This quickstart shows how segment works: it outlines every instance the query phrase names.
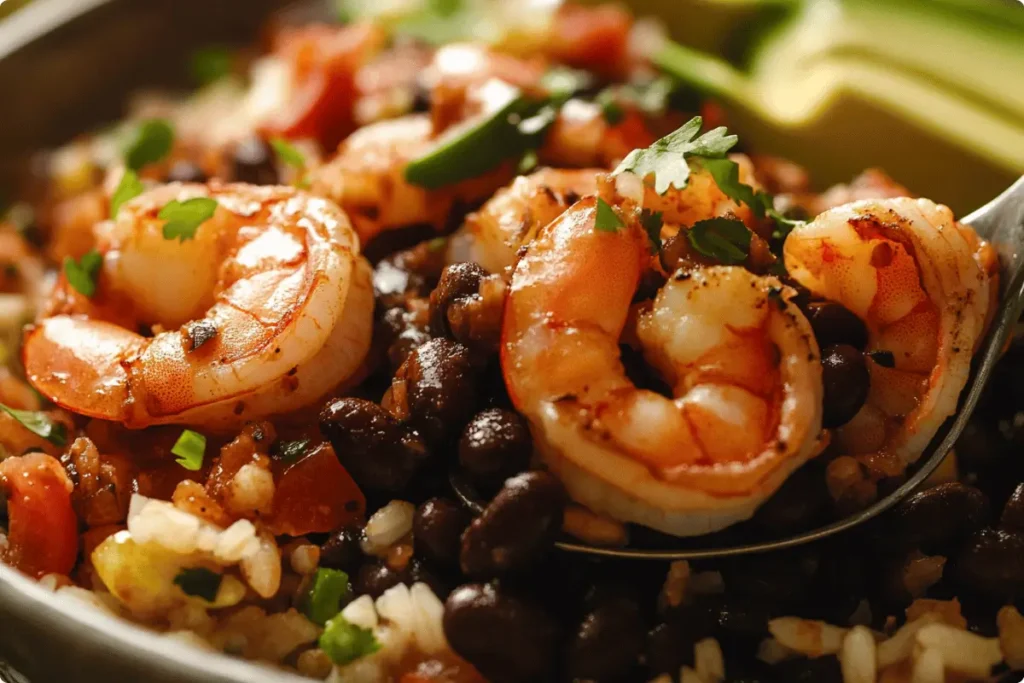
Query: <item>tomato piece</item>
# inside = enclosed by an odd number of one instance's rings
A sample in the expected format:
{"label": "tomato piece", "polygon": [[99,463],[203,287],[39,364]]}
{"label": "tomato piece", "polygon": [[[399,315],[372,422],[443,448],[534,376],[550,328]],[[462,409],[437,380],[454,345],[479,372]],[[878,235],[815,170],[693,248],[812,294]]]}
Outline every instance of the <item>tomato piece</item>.
{"label": "tomato piece", "polygon": [[632,26],[632,18],[624,9],[611,5],[600,5],[593,8],[567,3],[557,12],[553,34],[552,49],[554,58],[571,66],[595,71],[605,76],[616,76],[624,74],[628,68],[627,62],[629,33]]}
{"label": "tomato piece", "polygon": [[50,573],[68,574],[74,567],[78,552],[78,521],[71,503],[72,482],[57,459],[44,454],[35,452],[18,457],[11,457],[0,463],[0,475],[8,495],[8,548],[6,560],[24,573],[37,577]]}
{"label": "tomato piece", "polygon": [[286,534],[294,536],[318,532],[327,532],[362,520],[365,514],[366,504],[365,497],[355,482],[338,460],[330,444],[322,444],[296,463],[286,466],[277,479],[273,504],[272,513],[266,521],[267,528],[276,535]]}
{"label": "tomato piece", "polygon": [[295,91],[284,109],[263,125],[266,135],[290,138],[314,138],[326,149],[332,149],[355,127],[353,109],[356,98],[355,72],[383,45],[384,37],[381,28],[368,24],[355,24],[343,27],[320,25],[284,29],[277,37],[274,51],[290,62],[295,80]]}

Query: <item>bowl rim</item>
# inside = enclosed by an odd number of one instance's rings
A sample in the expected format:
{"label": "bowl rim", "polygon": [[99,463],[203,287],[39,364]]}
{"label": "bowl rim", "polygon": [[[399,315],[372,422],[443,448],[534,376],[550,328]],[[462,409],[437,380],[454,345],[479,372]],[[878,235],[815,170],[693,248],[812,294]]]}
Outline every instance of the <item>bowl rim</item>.
{"label": "bowl rim", "polygon": [[[108,614],[73,597],[64,597],[39,585],[13,568],[0,562],[0,614],[14,622],[34,624],[55,643],[74,642],[77,648],[88,647],[94,656],[162,674],[168,680],[191,680],[213,683],[298,683],[310,680],[285,670],[198,647],[146,628],[115,615]],[[0,60],[4,60],[58,29],[77,21],[114,0],[36,0],[0,21]]]}

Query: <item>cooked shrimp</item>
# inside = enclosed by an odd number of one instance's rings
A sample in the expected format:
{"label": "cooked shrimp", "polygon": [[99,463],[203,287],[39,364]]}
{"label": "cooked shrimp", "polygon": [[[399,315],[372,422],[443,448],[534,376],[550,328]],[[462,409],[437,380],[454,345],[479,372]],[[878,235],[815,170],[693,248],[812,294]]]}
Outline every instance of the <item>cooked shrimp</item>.
{"label": "cooked shrimp", "polygon": [[[644,208],[662,213],[663,220],[667,223],[682,226],[690,226],[699,221],[717,217],[732,216],[738,218],[752,228],[756,223],[752,210],[746,204],[739,204],[725,194],[718,186],[712,175],[704,169],[694,169],[689,176],[686,187],[681,190],[672,187],[663,195],[657,193],[652,186],[645,185],[643,197]],[[739,181],[752,187],[756,190],[761,188],[755,176],[753,165],[745,155],[735,154],[728,157],[739,166]],[[618,184],[622,186],[621,179]]]}
{"label": "cooked shrimp", "polygon": [[540,232],[516,267],[505,312],[502,351],[502,368],[514,405],[529,419],[546,465],[559,475],[576,501],[619,520],[635,522],[676,535],[694,535],[714,531],[750,516],[793,470],[819,451],[823,393],[818,349],[808,322],[791,300],[795,293],[770,277],[760,277],[738,267],[713,267],[674,274],[636,325],[644,355],[673,387],[673,398],[633,386],[619,359],[619,341],[630,315],[630,302],[649,257],[648,239],[628,201],[621,212],[627,226],[613,233],[595,229],[596,199],[583,199]]}
{"label": "cooked shrimp", "polygon": [[598,169],[568,170],[543,168],[527,176],[520,176],[509,186],[501,190],[478,211],[469,215],[460,231],[450,240],[449,261],[475,261],[490,272],[497,273],[514,264],[519,247],[533,238],[540,229],[552,221],[583,196],[595,194],[597,190],[597,175],[602,172]]}
{"label": "cooked shrimp", "polygon": [[444,226],[453,207],[458,202],[471,203],[481,201],[511,177],[511,169],[503,167],[483,176],[435,191],[429,191],[405,181],[405,170],[409,162],[423,154],[432,144],[432,125],[427,115],[411,115],[366,126],[347,137],[331,161],[311,174],[311,193],[333,199],[348,213],[361,240],[365,243],[383,231],[420,224],[427,224],[439,229]]}
{"label": "cooked shrimp", "polygon": [[[62,280],[55,313],[40,320],[26,335],[23,356],[29,381],[46,397],[76,413],[137,427],[170,422],[225,429],[270,414],[284,413],[308,405],[338,385],[352,380],[369,349],[373,301],[369,267],[359,255],[359,242],[345,215],[333,203],[286,188],[212,184],[208,186],[172,184],[148,192],[126,204],[98,241],[105,260],[93,300],[76,295]],[[157,214],[168,201],[213,197],[220,206],[189,241],[165,240]],[[153,330],[153,336],[139,334],[140,325]]]}
{"label": "cooked shrimp", "polygon": [[949,208],[921,199],[898,198],[860,201],[830,210],[790,234],[783,249],[788,273],[815,294],[841,303],[864,320],[869,331],[868,351],[890,351],[895,367],[869,362],[871,385],[867,401],[852,421],[838,430],[839,442],[848,454],[863,456],[862,461],[892,475],[919,457],[943,421],[956,410],[958,397],[968,378],[972,353],[981,340],[992,302],[990,288],[995,275],[991,248],[966,227],[957,224]]}

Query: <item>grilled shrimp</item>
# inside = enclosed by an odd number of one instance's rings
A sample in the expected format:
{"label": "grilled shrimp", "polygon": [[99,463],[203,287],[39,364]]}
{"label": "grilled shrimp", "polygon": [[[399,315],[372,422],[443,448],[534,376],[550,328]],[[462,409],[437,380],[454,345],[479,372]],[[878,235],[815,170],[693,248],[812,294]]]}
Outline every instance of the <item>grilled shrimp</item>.
{"label": "grilled shrimp", "polygon": [[596,194],[599,169],[563,170],[543,168],[527,176],[520,176],[509,186],[501,190],[478,211],[469,215],[463,226],[450,241],[449,261],[476,261],[489,272],[497,273],[514,264],[519,247],[532,239],[540,229],[556,218],[583,196]]}
{"label": "grilled shrimp", "polygon": [[[359,255],[359,242],[344,213],[330,202],[287,188],[212,184],[208,186],[172,184],[147,192],[123,206],[115,222],[105,224],[98,241],[104,258],[95,295],[87,300],[61,280],[51,315],[44,317],[26,334],[23,355],[28,379],[45,397],[76,413],[136,427],[175,422],[223,430],[266,415],[287,412],[309,404],[356,375],[369,348],[373,299],[369,267]],[[191,240],[164,239],[158,213],[169,201],[213,197],[219,205],[214,216],[200,226]]]}
{"label": "grilled shrimp", "polygon": [[631,301],[649,257],[647,236],[638,221],[636,207],[628,200],[620,212],[627,225],[613,233],[595,228],[596,199],[588,196],[542,230],[516,266],[505,311],[501,357],[503,373],[515,406],[529,419],[545,464],[563,480],[572,498],[596,511],[680,536],[707,533],[749,517],[794,469],[819,451],[823,393],[818,349],[808,321],[792,302],[795,292],[771,277],[760,277],[738,267],[712,267],[675,273],[636,324],[636,335],[646,358],[672,386],[672,398],[637,387],[627,378],[619,356],[620,337],[630,318]]}
{"label": "grilled shrimp", "polygon": [[923,199],[898,198],[860,201],[831,209],[789,235],[783,248],[788,273],[814,294],[843,304],[865,322],[869,332],[868,358],[878,358],[879,351],[892,353],[893,367],[869,361],[870,387],[867,401],[851,422],[838,430],[839,444],[847,454],[859,456],[864,464],[892,475],[919,457],[943,421],[956,410],[958,397],[968,378],[972,352],[981,341],[994,299],[992,288],[997,279],[995,253],[967,227],[956,223],[950,209]]}
{"label": "grilled shrimp", "polygon": [[505,168],[444,188],[432,191],[410,184],[405,178],[405,170],[409,162],[425,153],[432,146],[433,128],[427,115],[410,115],[396,119],[383,121],[359,129],[345,140],[332,160],[311,174],[311,193],[332,199],[348,213],[361,240],[366,243],[381,232],[419,224],[427,224],[439,229],[444,226],[453,207],[458,202],[472,203],[481,201],[510,178],[512,173]]}

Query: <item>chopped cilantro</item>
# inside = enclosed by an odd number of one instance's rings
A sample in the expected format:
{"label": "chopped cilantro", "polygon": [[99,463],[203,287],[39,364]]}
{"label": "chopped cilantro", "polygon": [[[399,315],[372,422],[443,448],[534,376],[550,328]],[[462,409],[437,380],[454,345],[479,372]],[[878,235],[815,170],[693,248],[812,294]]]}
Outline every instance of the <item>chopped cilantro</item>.
{"label": "chopped cilantro", "polygon": [[648,236],[650,243],[651,254],[657,254],[662,248],[661,231],[663,224],[663,217],[661,212],[655,212],[645,209],[641,211],[640,222]]}
{"label": "chopped cilantro", "polygon": [[654,189],[660,194],[665,194],[672,185],[678,189],[685,188],[689,179],[690,169],[687,160],[692,157],[701,157],[707,159],[723,158],[739,139],[734,135],[729,135],[723,126],[698,136],[703,121],[699,116],[692,119],[674,132],[656,141],[648,148],[633,150],[614,171],[613,176],[625,172],[632,172],[643,178],[653,175]]}
{"label": "chopped cilantro", "polygon": [[194,79],[201,85],[207,85],[217,81],[231,74],[233,60],[231,52],[227,48],[216,46],[209,46],[196,50],[193,54],[191,60],[191,71]]}
{"label": "chopped cilantro", "polygon": [[611,126],[615,126],[621,123],[625,117],[625,112],[619,101],[616,89],[612,88],[606,88],[599,93],[595,101],[601,108],[602,114],[606,122]]}
{"label": "chopped cilantro", "polygon": [[303,611],[312,622],[322,626],[339,613],[342,602],[350,592],[348,575],[343,571],[325,568],[318,568],[303,603]]}
{"label": "chopped cilantro", "polygon": [[86,297],[92,297],[95,293],[99,271],[102,264],[103,258],[95,249],[84,254],[77,262],[72,256],[65,256],[63,263],[63,272],[70,286]]}
{"label": "chopped cilantro", "polygon": [[188,595],[198,597],[208,602],[213,602],[216,598],[222,579],[222,575],[203,567],[185,568],[180,570],[173,580],[174,584],[180,587],[182,591]]}
{"label": "chopped cilantro", "polygon": [[110,203],[110,218],[116,218],[121,207],[125,203],[141,194],[145,189],[141,181],[135,171],[126,169],[117,187],[112,195]]}
{"label": "chopped cilantro", "polygon": [[553,98],[564,101],[578,93],[593,87],[595,83],[595,77],[587,71],[558,66],[550,69],[542,76],[540,83]]}
{"label": "chopped cilantro", "polygon": [[626,225],[621,218],[609,204],[605,202],[602,198],[598,197],[597,199],[595,225],[596,230],[604,232],[616,232]]}
{"label": "chopped cilantro", "polygon": [[124,156],[126,165],[130,170],[137,171],[149,164],[158,162],[168,155],[171,150],[174,138],[174,132],[169,122],[162,119],[149,119],[140,124],[125,150]]}
{"label": "chopped cilantro", "polygon": [[199,226],[213,216],[218,205],[215,199],[204,197],[197,197],[183,201],[173,200],[164,206],[158,214],[158,218],[167,221],[163,227],[163,238],[168,239],[178,239],[182,242],[189,239],[193,239]]}
{"label": "chopped cilantro", "polygon": [[286,139],[279,137],[273,137],[269,141],[274,150],[281,161],[293,167],[300,169],[304,168],[306,164],[306,159],[304,154]]}
{"label": "chopped cilantro", "polygon": [[346,664],[364,656],[378,651],[381,646],[371,631],[348,622],[342,615],[338,615],[326,622],[324,630],[319,639],[319,646],[335,664]]}
{"label": "chopped cilantro", "polygon": [[283,441],[279,443],[277,451],[282,461],[290,463],[298,460],[306,451],[310,442],[310,438],[290,441]]}
{"label": "chopped cilantro", "polygon": [[742,262],[748,257],[751,240],[751,232],[740,220],[729,218],[719,217],[696,222],[686,233],[689,242],[694,249],[703,255],[727,265],[734,265]]}
{"label": "chopped cilantro", "polygon": [[170,451],[177,456],[176,462],[186,469],[192,471],[197,471],[202,468],[206,444],[206,436],[185,428]]}
{"label": "chopped cilantro", "polygon": [[56,446],[63,447],[67,441],[65,424],[53,421],[44,413],[37,411],[19,410],[0,404],[0,409],[7,413],[27,429],[33,433],[45,439]]}

